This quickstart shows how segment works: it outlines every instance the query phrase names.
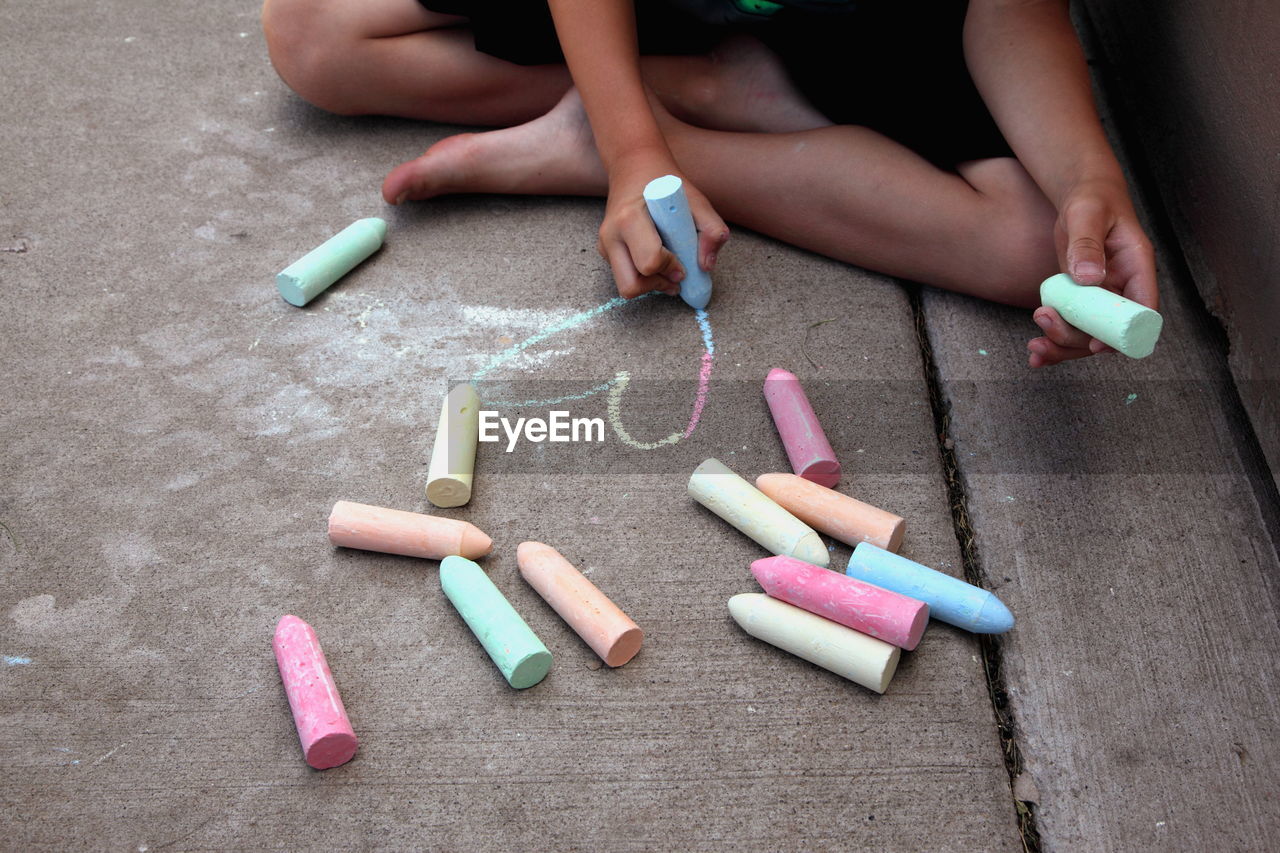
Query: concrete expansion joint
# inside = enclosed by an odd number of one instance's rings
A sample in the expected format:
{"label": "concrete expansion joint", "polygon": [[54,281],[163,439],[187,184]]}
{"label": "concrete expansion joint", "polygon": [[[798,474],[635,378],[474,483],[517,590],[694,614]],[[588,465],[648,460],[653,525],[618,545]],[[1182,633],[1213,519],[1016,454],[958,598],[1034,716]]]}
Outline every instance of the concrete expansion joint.
{"label": "concrete expansion joint", "polygon": [[[903,282],[908,292],[931,410],[935,425],[935,438],[943,469],[954,530],[961,552],[964,580],[986,589],[986,581],[967,507],[967,492],[949,431],[950,400],[945,396],[927,332],[920,285]],[[1010,786],[1010,795],[1015,808],[1022,845],[1025,853],[1040,853],[1041,843],[1035,812],[1036,803],[1018,798],[1023,764],[1016,723],[1010,704],[1002,667],[1003,653],[1001,635],[978,634],[983,669]]]}

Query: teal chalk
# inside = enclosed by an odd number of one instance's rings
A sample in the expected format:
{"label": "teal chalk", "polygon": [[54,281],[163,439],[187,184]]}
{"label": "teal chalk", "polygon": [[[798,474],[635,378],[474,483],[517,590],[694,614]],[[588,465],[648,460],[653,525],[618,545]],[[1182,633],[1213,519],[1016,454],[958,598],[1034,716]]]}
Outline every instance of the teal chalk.
{"label": "teal chalk", "polygon": [[1162,328],[1163,318],[1159,313],[1102,287],[1079,285],[1068,274],[1059,274],[1046,279],[1040,286],[1041,303],[1054,308],[1068,323],[1132,358],[1144,358],[1152,353]]}
{"label": "teal chalk", "polygon": [[739,11],[752,15],[769,16],[775,14],[784,7],[782,5],[771,0],[734,0],[735,4]]}
{"label": "teal chalk", "polygon": [[291,304],[300,307],[305,305],[381,247],[387,230],[387,222],[375,217],[356,221],[284,269],[276,278],[277,287],[282,297]]}
{"label": "teal chalk", "polygon": [[680,285],[680,297],[689,305],[698,310],[705,309],[712,296],[712,282],[709,274],[699,266],[698,257],[699,236],[688,203],[681,179],[673,175],[667,175],[650,181],[643,193],[647,208],[664,245],[677,257],[684,269],[685,276]]}
{"label": "teal chalk", "polygon": [[440,581],[444,592],[512,687],[519,689],[528,688],[540,682],[551,668],[552,655],[477,564],[460,556],[448,556],[440,564]]}
{"label": "teal chalk", "polygon": [[893,553],[864,542],[855,547],[845,572],[847,576],[927,603],[931,617],[976,633],[1002,633],[1014,627],[1014,617],[1005,605],[992,593]]}

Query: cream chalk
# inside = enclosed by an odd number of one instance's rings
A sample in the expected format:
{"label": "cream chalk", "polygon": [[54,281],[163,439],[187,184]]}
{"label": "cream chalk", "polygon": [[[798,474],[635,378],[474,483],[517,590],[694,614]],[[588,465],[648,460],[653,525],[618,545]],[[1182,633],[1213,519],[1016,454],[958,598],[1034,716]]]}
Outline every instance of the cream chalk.
{"label": "cream chalk", "polygon": [[275,631],[272,644],[282,681],[291,709],[306,762],[313,768],[323,770],[344,764],[354,756],[358,743],[317,637],[310,624],[292,615],[286,615],[280,619]]}
{"label": "cream chalk", "polygon": [[448,393],[443,402],[429,467],[426,494],[429,501],[437,507],[447,508],[465,505],[471,498],[475,458],[478,441],[479,398],[475,388],[470,384],[459,384]]}
{"label": "cream chalk", "polygon": [[492,548],[492,539],[469,522],[339,500],[334,506],[328,521],[328,534],[331,542],[338,546],[438,560],[451,555],[457,555],[472,559],[487,555]]}
{"label": "cream chalk", "polygon": [[764,594],[749,593],[733,596],[728,603],[730,613],[739,626],[751,635],[878,693],[884,693],[893,677],[901,655],[899,648]]}
{"label": "cream chalk", "polygon": [[774,554],[790,556],[824,567],[829,564],[829,553],[818,534],[716,459],[709,458],[696,468],[688,483],[688,492],[698,502]]}
{"label": "cream chalk", "polygon": [[781,473],[767,473],[757,477],[756,485],[761,491],[802,521],[819,531],[852,546],[864,541],[894,552],[899,549],[905,532],[905,522],[903,518],[850,497],[793,474]]}
{"label": "cream chalk", "polygon": [[277,288],[283,298],[292,305],[303,307],[382,246],[388,226],[384,220],[374,217],[356,221],[284,269],[276,278]]}
{"label": "cream chalk", "polygon": [[523,577],[596,653],[608,666],[617,667],[627,663],[640,649],[643,639],[643,630],[556,550],[542,543],[527,541],[519,545],[517,551],[518,566]]}
{"label": "cream chalk", "polygon": [[828,487],[834,487],[840,479],[841,467],[796,376],[782,368],[774,368],[768,375],[764,384],[764,394],[794,472],[801,477]]}

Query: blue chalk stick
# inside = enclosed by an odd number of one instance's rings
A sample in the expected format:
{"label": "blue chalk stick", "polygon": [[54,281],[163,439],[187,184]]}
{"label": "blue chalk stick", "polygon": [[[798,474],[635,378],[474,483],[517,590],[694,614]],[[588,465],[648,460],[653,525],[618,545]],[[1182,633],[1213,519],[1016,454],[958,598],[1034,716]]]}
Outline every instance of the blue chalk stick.
{"label": "blue chalk stick", "polygon": [[650,181],[644,191],[645,203],[664,245],[677,257],[684,269],[685,276],[680,285],[681,298],[690,306],[699,310],[704,309],[710,301],[712,290],[711,276],[698,265],[698,235],[680,177],[667,175]]}
{"label": "blue chalk stick", "polygon": [[1005,605],[991,592],[864,542],[856,546],[846,569],[846,575],[927,603],[931,617],[976,633],[1002,633],[1014,627],[1014,617]]}

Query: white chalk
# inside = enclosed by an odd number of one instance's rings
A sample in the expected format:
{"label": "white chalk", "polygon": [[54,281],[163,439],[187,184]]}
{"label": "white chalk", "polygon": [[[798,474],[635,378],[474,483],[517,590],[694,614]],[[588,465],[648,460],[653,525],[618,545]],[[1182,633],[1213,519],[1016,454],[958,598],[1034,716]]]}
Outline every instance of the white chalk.
{"label": "white chalk", "polygon": [[897,647],[764,594],[746,593],[733,596],[728,603],[732,617],[747,633],[879,693],[884,693],[893,677],[902,651]]}
{"label": "white chalk", "polygon": [[444,508],[460,506],[467,503],[471,497],[478,436],[479,398],[474,386],[468,383],[456,386],[446,396],[443,403],[428,471],[426,496],[433,505]]}
{"label": "white chalk", "polygon": [[685,276],[680,285],[681,298],[694,309],[705,309],[712,295],[712,283],[709,273],[700,267],[698,259],[699,237],[680,178],[674,175],[667,175],[650,181],[643,192],[646,205],[664,245],[677,257],[684,269]]}
{"label": "white chalk", "polygon": [[694,499],[774,554],[791,557],[826,568],[829,563],[829,553],[818,534],[718,460],[710,457],[695,469],[688,483],[688,492]]}

